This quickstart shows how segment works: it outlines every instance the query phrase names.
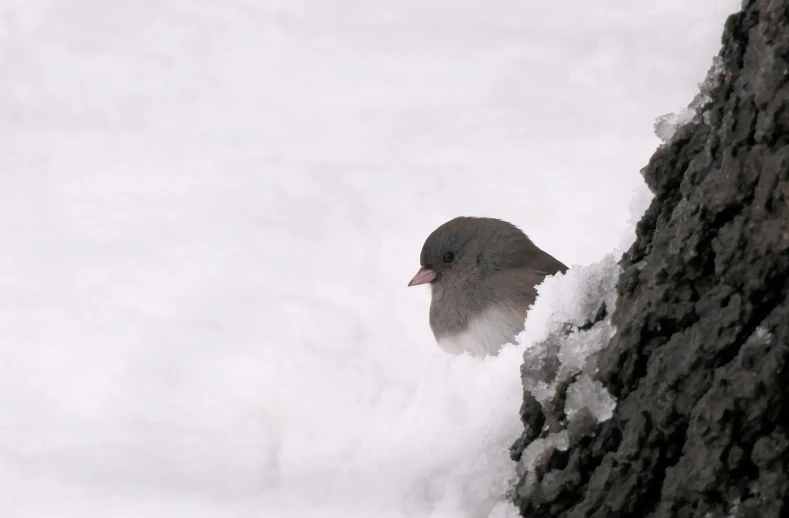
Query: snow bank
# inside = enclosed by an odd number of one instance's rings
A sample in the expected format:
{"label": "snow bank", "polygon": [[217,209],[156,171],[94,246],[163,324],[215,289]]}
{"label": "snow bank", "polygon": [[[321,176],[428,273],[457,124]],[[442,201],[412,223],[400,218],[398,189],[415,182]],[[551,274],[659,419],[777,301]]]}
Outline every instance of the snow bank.
{"label": "snow bank", "polygon": [[[424,353],[401,363],[386,355],[364,357],[345,347],[322,349],[306,345],[288,348],[185,348],[178,353],[164,349],[127,355],[107,344],[113,354],[52,357],[53,367],[66,371],[51,379],[65,390],[51,393],[44,401],[28,392],[37,386],[14,377],[34,372],[7,373],[3,382],[17,391],[3,393],[2,443],[13,447],[0,449],[6,487],[17,488],[0,497],[0,508],[25,510],[24,516],[54,516],[63,505],[72,504],[75,515],[213,516],[221,509],[225,516],[306,516],[477,517],[506,512],[505,496],[515,471],[507,449],[522,431],[517,412],[523,396],[519,371],[524,353],[568,322],[579,325],[593,317],[601,299],[613,308],[612,289],[617,270],[614,256],[545,281],[518,345],[506,346],[498,356],[480,359],[444,355],[429,343],[423,344]],[[612,331],[606,320],[562,342],[559,354],[564,369],[577,369],[589,354],[601,347]],[[588,406],[601,420],[610,410],[610,401],[591,381],[580,379],[567,403],[569,411]],[[549,396],[554,387],[534,385],[535,394]],[[94,384],[114,372],[112,383]],[[119,376],[120,363],[133,365]],[[34,496],[42,492],[52,495],[44,500]],[[77,387],[84,398],[74,398]]]}
{"label": "snow bank", "polygon": [[[138,402],[124,407],[118,393],[107,398],[115,407],[78,409],[89,402],[51,401],[60,411],[23,404],[23,393],[4,393],[3,443],[16,447],[1,449],[5,487],[20,486],[0,498],[0,506],[14,510],[16,502],[25,502],[26,516],[46,516],[70,502],[81,516],[99,516],[119,512],[152,516],[211,516],[225,501],[237,516],[348,516],[471,517],[486,516],[502,501],[515,470],[507,449],[521,432],[517,412],[522,394],[519,372],[524,347],[508,346],[496,357],[481,360],[468,357],[451,357],[435,352],[409,363],[404,371],[377,372],[375,363],[348,355],[291,349],[288,358],[266,355],[255,360],[193,351],[189,367],[173,366],[170,379],[155,379],[129,388]],[[583,318],[585,307],[571,302],[584,299],[588,279],[613,272],[611,261],[545,283],[525,336],[541,337],[563,317]],[[96,358],[85,366],[66,366],[78,378],[106,371],[107,364]],[[16,429],[10,424],[23,422],[23,414],[50,415],[47,420]],[[31,498],[42,491],[51,495],[45,499]],[[35,442],[22,438],[34,432]],[[8,412],[14,402],[18,412]],[[578,341],[575,352],[585,347]]]}

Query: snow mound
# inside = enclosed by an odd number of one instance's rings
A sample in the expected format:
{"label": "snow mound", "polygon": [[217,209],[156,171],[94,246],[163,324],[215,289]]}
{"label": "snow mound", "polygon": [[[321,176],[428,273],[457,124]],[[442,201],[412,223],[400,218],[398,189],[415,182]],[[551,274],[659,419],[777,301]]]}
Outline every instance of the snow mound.
{"label": "snow mound", "polygon": [[[613,253],[596,264],[571,268],[566,274],[548,278],[539,288],[539,297],[530,312],[518,344],[507,344],[496,357],[451,356],[436,351],[414,367],[415,377],[401,379],[385,389],[365,411],[336,405],[331,416],[313,420],[307,412],[298,420],[292,416],[282,417],[282,426],[290,425],[279,446],[281,468],[270,487],[272,494],[288,494],[297,500],[305,480],[315,480],[308,493],[323,510],[323,516],[373,513],[377,516],[452,517],[506,516],[514,511],[506,497],[516,473],[516,464],[509,458],[509,448],[522,431],[517,412],[524,392],[519,373],[524,358],[533,363],[553,356],[558,360],[559,372],[549,384],[535,379],[530,389],[546,402],[555,396],[560,381],[586,368],[586,359],[605,345],[614,331],[608,318],[599,319],[601,306],[612,310],[615,302],[614,285],[619,270]],[[586,408],[599,420],[609,418],[616,403],[599,383],[581,375],[568,390],[567,415]],[[566,432],[562,431],[532,444],[533,456],[539,455],[541,448],[566,445]],[[568,325],[586,326],[567,335],[553,352],[551,338],[565,331]],[[342,464],[318,464],[303,452],[310,449],[324,459],[342,459]],[[336,371],[325,370],[327,386],[343,383]],[[340,423],[355,423],[353,432]],[[348,509],[348,502],[356,502],[358,509]]]}
{"label": "snow mound", "polygon": [[[593,355],[605,346],[615,331],[610,321],[616,299],[615,285],[620,271],[617,262],[617,255],[611,253],[598,262],[590,265],[572,267],[565,275],[549,278],[538,288],[539,298],[527,319],[525,328],[519,337],[519,342],[527,345],[524,355],[523,385],[543,406],[555,397],[560,385],[572,377],[583,373],[594,374],[594,366],[587,363]],[[573,383],[577,385],[570,393],[574,396],[567,402],[572,412],[587,404],[596,408],[595,413],[601,416],[606,415],[610,403],[592,381],[582,376]],[[588,402],[582,399],[583,394],[590,396]]]}
{"label": "snow mound", "polygon": [[[317,349],[306,343],[285,348],[238,344],[189,349],[187,362],[177,359],[188,351],[162,349],[154,356],[146,348],[133,357],[112,346],[102,356],[74,346],[68,370],[74,381],[68,390],[79,390],[86,398],[74,398],[74,392],[51,393],[47,399],[29,399],[37,383],[33,374],[47,360],[10,361],[18,367],[3,383],[17,390],[3,392],[4,421],[0,439],[14,448],[0,447],[1,477],[15,490],[0,497],[0,509],[25,509],[24,516],[264,516],[273,518],[299,516],[344,517],[364,516],[446,518],[507,517],[515,511],[506,498],[517,470],[508,450],[523,430],[517,413],[524,396],[519,370],[524,358],[548,358],[553,338],[570,323],[580,327],[599,316],[599,301],[613,308],[613,284],[618,270],[612,255],[593,265],[573,267],[567,274],[545,280],[518,344],[506,345],[496,357],[448,356],[427,342],[420,351],[399,359],[397,349],[372,349],[363,357],[346,345]],[[612,330],[607,318],[567,335],[555,351],[562,377],[585,368],[585,359],[604,345]],[[600,420],[610,413],[612,403],[598,384],[578,377],[567,401],[568,414],[587,407]],[[530,387],[547,401],[556,389],[556,380]],[[86,380],[106,372],[105,385],[81,385],[75,380]],[[28,422],[36,415],[34,436],[10,425]],[[560,448],[562,433],[542,442]],[[354,343],[352,338],[339,334],[338,343]],[[53,495],[45,500],[35,498],[41,491]],[[327,320],[323,331],[336,334]],[[59,511],[66,502],[74,513]]]}

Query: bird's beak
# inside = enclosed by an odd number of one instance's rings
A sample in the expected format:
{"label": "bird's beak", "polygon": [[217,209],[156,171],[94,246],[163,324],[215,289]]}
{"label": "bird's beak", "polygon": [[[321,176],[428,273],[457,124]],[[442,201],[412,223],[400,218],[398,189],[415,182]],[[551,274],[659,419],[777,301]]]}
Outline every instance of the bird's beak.
{"label": "bird's beak", "polygon": [[408,284],[409,287],[419,285],[426,284],[431,282],[435,280],[436,274],[434,270],[427,268],[421,268]]}

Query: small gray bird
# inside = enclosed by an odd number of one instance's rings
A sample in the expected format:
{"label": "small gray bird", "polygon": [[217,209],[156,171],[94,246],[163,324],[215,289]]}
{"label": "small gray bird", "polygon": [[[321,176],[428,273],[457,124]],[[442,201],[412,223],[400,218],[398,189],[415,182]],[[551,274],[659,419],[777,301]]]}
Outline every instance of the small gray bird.
{"label": "small gray bird", "polygon": [[495,355],[504,344],[513,342],[515,337],[523,330],[527,311],[536,299],[536,287],[545,277],[568,270],[565,265],[536,246],[519,228],[507,222],[494,218],[458,217],[443,224],[431,233],[423,245],[420,256],[421,268],[407,286],[429,284],[431,289],[430,325],[439,346],[447,352],[458,354],[467,352],[475,356]]}

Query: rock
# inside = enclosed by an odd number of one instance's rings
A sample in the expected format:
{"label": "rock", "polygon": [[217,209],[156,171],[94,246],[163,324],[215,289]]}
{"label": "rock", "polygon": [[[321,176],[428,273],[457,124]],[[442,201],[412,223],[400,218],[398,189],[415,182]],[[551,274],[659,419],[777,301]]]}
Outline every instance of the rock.
{"label": "rock", "polygon": [[[520,469],[513,500],[524,517],[772,517],[789,516],[789,226],[789,0],[745,0],[742,11],[726,20],[722,51],[688,123],[662,132],[667,140],[642,172],[655,197],[637,227],[636,241],[622,259],[616,305],[611,318],[617,333],[595,357],[595,377],[618,402],[611,418],[599,423],[585,411],[569,421],[563,410],[567,386],[560,384],[555,400],[539,403],[527,392],[521,415],[527,429],[512,449],[513,459],[566,428],[566,448],[550,446]],[[552,377],[556,368],[543,369],[545,376]],[[554,349],[561,337],[552,337]]]}

